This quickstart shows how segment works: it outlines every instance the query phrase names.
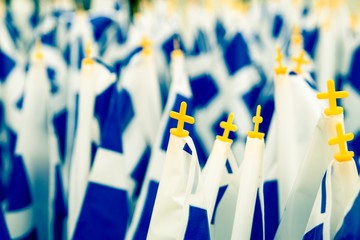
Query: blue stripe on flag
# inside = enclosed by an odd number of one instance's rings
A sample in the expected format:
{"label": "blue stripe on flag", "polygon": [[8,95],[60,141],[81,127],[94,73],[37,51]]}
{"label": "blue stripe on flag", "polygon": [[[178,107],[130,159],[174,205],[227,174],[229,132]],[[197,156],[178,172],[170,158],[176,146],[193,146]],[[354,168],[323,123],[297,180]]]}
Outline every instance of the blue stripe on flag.
{"label": "blue stripe on flag", "polygon": [[213,213],[211,221],[211,224],[214,224],[215,222],[216,214],[218,206],[225,193],[228,186],[229,185],[224,185],[226,186],[221,186],[219,189],[216,200]]}
{"label": "blue stripe on flag", "polygon": [[322,240],[323,238],[323,224],[319,224],[319,225],[315,227],[308,232],[304,235],[303,240]]}
{"label": "blue stripe on flag", "polygon": [[136,182],[136,187],[134,191],[134,196],[132,196],[136,198],[139,196],[143,183],[148,165],[150,158],[151,152],[151,148],[148,146],[147,146],[142,155],[136,167],[132,173],[131,172],[131,176]]}
{"label": "blue stripe on flag", "polygon": [[197,76],[190,79],[190,84],[193,94],[193,106],[194,108],[201,107],[205,107],[214,99],[215,99],[219,92],[218,86],[212,76],[208,74],[203,74],[198,76]]}
{"label": "blue stripe on flag", "polygon": [[350,69],[351,69],[348,77],[350,82],[351,83],[353,87],[355,87],[358,92],[360,91],[360,80],[359,82],[360,74],[360,68],[357,66],[360,66],[360,46],[354,51],[353,55],[352,62]]}
{"label": "blue stripe on flag", "polygon": [[226,63],[227,68],[230,75],[234,75],[237,71],[241,69],[241,68],[251,64],[251,59],[249,54],[249,50],[246,42],[242,34],[241,33],[237,33],[230,42],[228,46],[226,48],[224,54],[224,59]]}
{"label": "blue stripe on flag", "polygon": [[17,154],[12,160],[12,169],[10,179],[9,187],[8,202],[7,211],[16,211],[25,207],[31,205],[32,201],[26,170],[24,164],[23,158]]}
{"label": "blue stripe on flag", "polygon": [[17,100],[16,105],[17,109],[20,110],[22,109],[24,100],[24,95],[22,94],[20,98]]}
{"label": "blue stripe on flag", "polygon": [[335,240],[346,239],[359,239],[360,235],[360,194],[358,194],[357,198],[356,198],[352,207],[349,212],[345,215],[344,221],[340,229],[336,234],[335,236]]}
{"label": "blue stripe on flag", "polygon": [[130,94],[123,88],[113,99],[111,103],[109,114],[105,124],[102,136],[102,141],[101,143],[103,148],[115,151],[121,153],[123,152],[122,139],[121,135],[124,131],[130,122],[133,118],[135,114]]}
{"label": "blue stripe on flag", "polygon": [[33,229],[30,233],[25,236],[23,236],[15,240],[37,240],[38,238],[37,234],[36,229]]}
{"label": "blue stripe on flag", "polygon": [[279,35],[284,25],[284,21],[281,15],[277,14],[274,18],[272,32],[272,36],[275,38],[277,38]]}
{"label": "blue stripe on flag", "polygon": [[141,214],[141,217],[133,239],[140,240],[145,240],[147,237],[147,235],[149,227],[152,214],[155,201],[159,184],[158,182],[151,180],[150,179],[148,190],[146,196],[147,196],[145,202],[143,210]]}
{"label": "blue stripe on flag", "polygon": [[216,37],[218,45],[222,47],[223,46],[225,45],[226,39],[225,41],[226,30],[224,26],[220,20],[217,20],[216,22],[215,29]]}
{"label": "blue stripe on flag", "polygon": [[55,191],[54,210],[53,233],[53,238],[56,240],[63,240],[64,221],[67,215],[67,211],[65,203],[64,190],[63,191],[61,172],[61,166],[57,165],[55,169],[55,185],[56,183]]}
{"label": "blue stripe on flag", "polygon": [[321,213],[325,213],[326,209],[326,176],[327,172],[326,172],[322,180],[321,193]]}
{"label": "blue stripe on flag", "polygon": [[52,30],[48,32],[41,35],[41,40],[42,44],[44,44],[54,47],[58,46],[57,45],[57,43],[56,28],[53,28]]}
{"label": "blue stripe on flag", "polygon": [[100,94],[96,96],[95,103],[95,111],[94,109],[95,115],[99,121],[100,127],[100,129],[102,129],[104,125],[106,119],[109,113],[109,109],[110,103],[114,94],[116,94],[116,86],[115,84],[111,84],[109,87]]}
{"label": "blue stripe on flag", "polygon": [[303,30],[302,33],[304,41],[304,48],[305,50],[311,57],[313,59],[315,58],[315,54],[318,42],[319,34],[319,29],[317,28],[315,28],[312,30],[306,31],[308,30]]}
{"label": "blue stripe on flag", "polygon": [[276,180],[271,180],[273,181],[266,181],[264,184],[264,196],[265,218],[265,239],[274,239],[279,223],[279,205],[278,188],[278,184]]}
{"label": "blue stripe on flag", "polygon": [[186,52],[186,55],[195,56],[202,54],[200,53],[205,53],[209,51],[210,49],[209,43],[208,43],[206,35],[202,30],[198,30],[194,43],[193,48],[192,50]]}
{"label": "blue stripe on flag", "polygon": [[53,119],[53,123],[55,131],[55,133],[58,139],[59,147],[60,158],[62,162],[62,164],[65,160],[65,148],[66,142],[67,122],[67,117],[68,113],[67,110],[65,110],[61,112],[54,115]]}
{"label": "blue stripe on flag", "polygon": [[88,186],[82,209],[74,235],[74,239],[124,239],[127,227],[129,216],[128,196],[126,191],[91,182],[90,182]]}
{"label": "blue stripe on flag", "polygon": [[249,239],[263,239],[263,228],[262,215],[262,211],[260,201],[259,188],[257,192],[257,193],[255,206],[253,220],[251,235],[251,238]]}
{"label": "blue stripe on flag", "polygon": [[206,210],[198,207],[192,206],[190,206],[187,226],[184,238],[186,240],[200,239],[203,240],[210,240],[210,233]]}
{"label": "blue stripe on flag", "polygon": [[10,72],[12,71],[16,64],[14,60],[6,54],[0,49],[0,60],[1,64],[0,73],[0,82],[4,82],[7,78]]}
{"label": "blue stripe on flag", "polygon": [[94,36],[95,41],[98,42],[103,35],[106,30],[110,27],[113,22],[110,18],[102,16],[97,16],[99,17],[92,18],[90,21],[93,30]]}
{"label": "blue stripe on flag", "polygon": [[47,74],[50,84],[50,90],[52,94],[56,94],[59,90],[59,87],[56,82],[56,72],[53,68],[49,68],[48,66],[47,70]]}

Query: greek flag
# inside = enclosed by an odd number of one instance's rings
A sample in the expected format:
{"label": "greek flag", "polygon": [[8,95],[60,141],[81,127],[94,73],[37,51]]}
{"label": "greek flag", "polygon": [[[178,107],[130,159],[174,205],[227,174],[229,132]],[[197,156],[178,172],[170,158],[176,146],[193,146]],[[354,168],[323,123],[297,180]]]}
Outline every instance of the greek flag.
{"label": "greek flag", "polygon": [[353,160],[342,162],[338,162],[337,160],[333,160],[329,166],[322,180],[320,188],[315,200],[303,239],[334,239],[337,234],[338,239],[347,236],[345,235],[341,236],[341,233],[337,233],[341,226],[347,210],[347,206],[352,203],[354,198],[359,194],[359,178],[355,163]]}
{"label": "greek flag", "polygon": [[[103,237],[106,232],[108,238],[124,238],[132,212],[132,207],[139,195],[149,160],[151,145],[156,134],[161,114],[161,103],[159,91],[159,82],[151,52],[147,53],[148,49],[135,56],[124,70],[121,76],[119,92],[114,95],[108,117],[102,135],[102,146],[97,151],[94,164],[92,168],[83,206],[77,225],[74,237],[79,238],[89,236]],[[112,198],[112,205],[108,203],[108,198]],[[102,226],[100,232],[96,226]],[[115,210],[119,215],[113,215]],[[103,215],[106,211],[110,215]]]}
{"label": "greek flag", "polygon": [[75,142],[71,158],[69,188],[69,204],[68,231],[68,236],[73,236],[77,220],[80,213],[84,198],[88,181],[89,174],[98,145],[101,144],[101,134],[109,108],[103,106],[109,106],[112,95],[116,88],[116,75],[107,66],[100,62],[86,57],[81,72],[78,100],[76,111]]}

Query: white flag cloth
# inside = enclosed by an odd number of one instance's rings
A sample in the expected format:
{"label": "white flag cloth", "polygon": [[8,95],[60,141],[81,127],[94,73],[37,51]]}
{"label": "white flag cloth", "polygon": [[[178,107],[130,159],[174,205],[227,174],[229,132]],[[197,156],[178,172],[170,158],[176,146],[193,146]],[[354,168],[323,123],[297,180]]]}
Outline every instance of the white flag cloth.
{"label": "white flag cloth", "polygon": [[87,185],[89,172],[94,155],[93,153],[100,141],[100,135],[104,120],[107,115],[110,98],[114,89],[114,84],[117,77],[102,64],[92,60],[93,62],[89,64],[87,63],[83,64],[79,85],[79,95],[78,114],[74,149],[71,159],[69,186],[69,199],[68,236],[72,236],[78,216],[80,211]]}
{"label": "white flag cloth", "polygon": [[327,116],[323,112],[319,119],[315,129],[305,157],[301,165],[288,199],[276,236],[276,239],[290,238],[301,238],[305,230],[320,184],[326,170],[329,165],[333,155],[337,152],[338,148],[337,146],[331,146],[327,143],[329,139],[336,137],[336,125],[339,123],[343,124],[343,115]]}
{"label": "white flag cloth", "polygon": [[[49,185],[49,154],[48,150],[49,144],[48,132],[49,114],[49,82],[46,71],[44,59],[35,58],[31,64],[27,76],[24,95],[23,110],[21,114],[23,119],[29,119],[29,121],[23,121],[19,133],[16,149],[17,154],[21,155],[29,175],[30,187],[34,202],[34,213],[36,217],[33,224],[38,228],[38,235],[40,239],[46,239],[48,222],[48,209],[43,206],[49,206],[49,197],[48,193]],[[28,221],[32,222],[32,217],[28,217]]]}
{"label": "white flag cloth", "polygon": [[118,91],[113,95],[109,112],[104,128],[101,133],[102,138],[101,145],[97,152],[91,171],[83,206],[78,220],[74,238],[101,237],[106,233],[106,238],[124,238],[132,212],[132,208],[140,192],[150,156],[150,150],[160,121],[161,109],[159,86],[156,70],[152,60],[152,54],[141,53],[135,56],[122,73]]}
{"label": "white flag cloth", "polygon": [[333,160],[329,166],[322,180],[322,184],[316,197],[306,229],[304,233],[303,239],[334,239],[335,235],[341,226],[343,219],[345,216],[347,207],[359,193],[359,185],[360,181],[354,160],[340,162]]}
{"label": "white flag cloth", "polygon": [[[157,136],[151,154],[149,165],[141,191],[130,227],[127,235],[127,239],[146,239],[152,214],[157,191],[163,168],[169,137],[170,128],[176,127],[176,122],[168,117],[171,110],[176,111],[180,108],[180,103],[185,100],[188,104],[188,114],[192,115],[191,104],[191,98],[192,94],[190,88],[187,76],[185,72],[184,57],[181,55],[173,58],[172,63],[172,80],[169,95],[164,112],[162,116]],[[191,126],[189,130],[191,135]]]}
{"label": "white flag cloth", "polygon": [[310,142],[312,133],[321,112],[320,104],[316,97],[316,93],[301,75],[278,75],[275,79],[275,107],[278,132],[277,136],[278,140],[277,151],[278,170],[280,207],[280,214],[282,214],[283,210],[302,161],[305,155],[307,146]]}
{"label": "white flag cloth", "polygon": [[[252,231],[256,199],[258,194],[259,194],[262,207],[263,209],[263,195],[262,191],[263,173],[263,159],[265,148],[264,139],[260,140],[260,139],[248,137],[245,149],[244,158],[240,166],[240,174],[238,195],[231,239],[250,239]],[[258,231],[262,231],[262,229],[257,229]]]}
{"label": "white flag cloth", "polygon": [[[215,239],[230,238],[231,234],[231,230],[235,212],[236,199],[237,194],[231,194],[237,192],[238,182],[236,176],[238,176],[238,167],[237,162],[230,148],[231,144],[219,140],[215,140],[212,150],[203,170],[202,177],[203,198],[206,200],[205,208],[207,212],[208,220],[210,224],[211,237]],[[225,209],[222,207],[226,206]]]}
{"label": "white flag cloth", "polygon": [[[186,214],[188,210],[186,203],[191,193],[195,178],[196,175],[196,165],[198,165],[198,161],[194,145],[190,137],[182,138],[172,135],[170,135],[169,143],[164,164],[163,171],[160,181],[149,227],[147,238],[152,239],[180,239],[184,237],[184,227],[186,224],[187,219]],[[191,155],[184,151],[184,147],[187,142],[191,151]],[[199,165],[197,168],[199,172],[197,174],[201,174]]]}

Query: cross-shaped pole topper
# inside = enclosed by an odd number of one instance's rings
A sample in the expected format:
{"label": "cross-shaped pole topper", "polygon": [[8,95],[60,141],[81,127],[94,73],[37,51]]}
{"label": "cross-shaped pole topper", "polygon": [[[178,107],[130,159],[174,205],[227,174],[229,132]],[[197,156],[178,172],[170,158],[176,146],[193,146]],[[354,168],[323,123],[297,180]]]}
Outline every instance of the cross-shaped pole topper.
{"label": "cross-shaped pole topper", "polygon": [[296,66],[295,66],[294,70],[297,74],[301,74],[302,72],[302,65],[304,64],[308,64],[311,62],[305,58],[305,52],[306,51],[302,50],[299,55],[298,57],[292,57],[291,59],[294,63],[295,61]]}
{"label": "cross-shaped pole topper", "polygon": [[224,121],[223,120],[220,124],[220,127],[224,129],[223,135],[221,136],[218,135],[216,138],[224,142],[232,143],[234,141],[230,139],[229,140],[229,136],[230,132],[235,132],[237,129],[237,127],[234,123],[233,125],[234,113],[230,113],[226,122]]}
{"label": "cross-shaped pole topper", "polygon": [[292,45],[297,46],[302,45],[303,41],[303,37],[301,33],[301,30],[299,26],[294,26],[291,40],[292,44]]}
{"label": "cross-shaped pole topper", "polygon": [[334,157],[336,160],[340,162],[351,161],[354,155],[354,152],[352,151],[348,151],[347,146],[347,142],[353,140],[354,136],[353,133],[350,133],[344,134],[343,126],[341,122],[336,125],[337,137],[330,139],[328,143],[330,144],[328,145],[333,145],[338,144],[339,146],[340,152],[335,154]]}
{"label": "cross-shaped pole topper", "polygon": [[171,54],[172,59],[173,58],[175,57],[179,57],[183,56],[183,53],[181,49],[180,50],[180,45],[179,38],[175,38],[173,41],[173,45],[174,49]]}
{"label": "cross-shaped pole topper", "polygon": [[142,52],[143,54],[148,55],[151,53],[151,49],[152,43],[148,37],[144,36],[143,37],[141,42]]}
{"label": "cross-shaped pole topper", "polygon": [[317,94],[318,99],[328,99],[329,103],[329,108],[326,108],[324,111],[327,116],[339,115],[339,114],[343,113],[343,108],[338,106],[337,105],[337,101],[335,100],[345,98],[349,95],[347,91],[336,91],[335,88],[335,84],[333,80],[328,80],[327,84],[328,90],[328,92],[324,92],[320,93]]}
{"label": "cross-shaped pole topper", "polygon": [[93,64],[94,62],[95,61],[91,58],[92,52],[92,45],[90,41],[88,41],[86,42],[85,51],[85,58],[83,59],[83,63],[86,64]]}
{"label": "cross-shaped pole topper", "polygon": [[259,131],[259,124],[263,122],[263,118],[261,116],[261,107],[259,104],[257,107],[256,114],[253,118],[254,127],[254,131],[252,131],[248,132],[248,136],[252,138],[257,138],[261,140],[262,140],[265,134],[260,132]]}
{"label": "cross-shaped pole topper", "polygon": [[186,115],[187,103],[184,101],[182,101],[180,106],[180,110],[179,112],[171,111],[169,115],[170,115],[170,117],[178,121],[177,123],[177,127],[175,128],[170,129],[170,133],[178,137],[187,137],[189,134],[189,132],[185,130],[184,129],[184,125],[185,123],[194,124],[195,120],[193,117]]}
{"label": "cross-shaped pole topper", "polygon": [[279,75],[286,74],[287,70],[288,69],[284,66],[282,64],[283,55],[282,55],[280,47],[278,45],[277,49],[276,47],[277,55],[275,59],[276,63],[277,61],[278,66],[274,69],[276,74]]}

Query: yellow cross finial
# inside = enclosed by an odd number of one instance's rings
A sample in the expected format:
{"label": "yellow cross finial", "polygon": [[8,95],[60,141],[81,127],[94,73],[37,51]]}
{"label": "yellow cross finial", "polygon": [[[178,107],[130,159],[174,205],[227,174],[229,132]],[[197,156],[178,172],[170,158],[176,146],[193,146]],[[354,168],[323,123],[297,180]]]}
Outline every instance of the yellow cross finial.
{"label": "yellow cross finial", "polygon": [[234,113],[230,113],[226,122],[224,121],[223,120],[220,124],[220,127],[224,129],[223,135],[221,136],[218,135],[216,138],[224,142],[232,143],[233,140],[229,139],[229,136],[230,132],[235,132],[237,129],[237,127],[234,123],[233,125]]}
{"label": "yellow cross finial", "polygon": [[301,30],[299,26],[295,26],[294,25],[293,30],[291,41],[293,46],[302,46],[303,42],[303,37],[301,33]]}
{"label": "yellow cross finial", "polygon": [[305,52],[306,51],[302,50],[297,58],[295,57],[293,57],[290,59],[296,63],[295,69],[294,67],[294,71],[298,74],[302,73],[302,69],[301,68],[303,64],[308,64],[311,62],[305,58]]}
{"label": "yellow cross finial", "polygon": [[340,162],[351,161],[354,155],[354,152],[350,151],[348,151],[347,146],[347,142],[353,140],[354,136],[353,133],[349,133],[345,134],[344,133],[343,127],[341,123],[339,123],[336,125],[337,137],[333,138],[328,141],[329,145],[333,145],[338,144],[339,146],[340,152],[335,154],[334,157],[336,160]]}
{"label": "yellow cross finial", "polygon": [[261,107],[259,104],[257,107],[256,114],[253,118],[254,127],[254,131],[252,131],[248,132],[248,136],[252,138],[257,138],[261,140],[262,140],[265,134],[260,132],[259,131],[259,124],[263,122],[263,118],[261,116]]}
{"label": "yellow cross finial", "polygon": [[287,70],[288,69],[284,66],[282,64],[283,55],[282,55],[280,47],[279,46],[276,48],[277,54],[275,61],[278,63],[278,66],[274,69],[276,74],[280,75],[285,74],[286,74]]}
{"label": "yellow cross finial", "polygon": [[92,52],[92,45],[90,41],[88,41],[86,42],[85,51],[85,58],[83,59],[83,63],[86,64],[93,64],[94,62],[95,61],[91,58]]}
{"label": "yellow cross finial", "polygon": [[318,99],[328,99],[329,101],[329,108],[326,108],[324,111],[327,116],[331,116],[336,115],[343,113],[343,108],[338,106],[337,105],[337,101],[335,100],[345,98],[349,95],[347,91],[336,91],[335,88],[335,84],[333,80],[328,80],[327,84],[328,90],[328,92],[324,92],[320,93],[317,94]]}
{"label": "yellow cross finial", "polygon": [[183,53],[180,48],[179,39],[177,38],[175,38],[173,42],[174,49],[171,54],[172,58],[176,57],[180,57],[183,56]]}
{"label": "yellow cross finial", "polygon": [[35,44],[35,51],[34,55],[35,59],[39,60],[43,59],[44,56],[42,51],[42,47],[41,40],[38,38],[37,37]]}
{"label": "yellow cross finial", "polygon": [[149,38],[145,36],[142,39],[141,44],[142,48],[142,52],[144,55],[148,55],[151,54],[152,50],[151,52],[151,46],[152,44]]}
{"label": "yellow cross finial", "polygon": [[177,126],[177,128],[174,128],[170,129],[170,133],[178,137],[187,137],[189,134],[189,132],[185,130],[184,129],[184,123],[194,124],[195,120],[193,117],[186,115],[187,104],[184,100],[181,104],[180,109],[180,111],[178,112],[171,111],[169,115],[170,115],[170,117],[178,121]]}

